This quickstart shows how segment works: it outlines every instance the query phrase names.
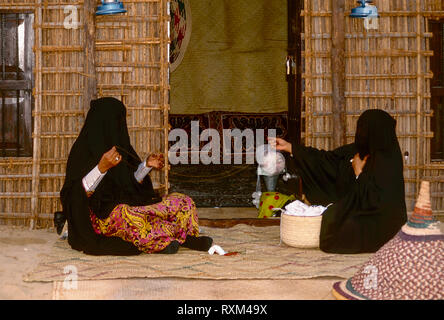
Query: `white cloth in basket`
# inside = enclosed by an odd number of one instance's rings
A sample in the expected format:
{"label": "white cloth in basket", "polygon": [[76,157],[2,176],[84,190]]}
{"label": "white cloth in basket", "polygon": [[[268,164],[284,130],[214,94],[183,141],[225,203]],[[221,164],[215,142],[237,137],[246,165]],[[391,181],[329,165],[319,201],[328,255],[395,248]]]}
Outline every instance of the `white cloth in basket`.
{"label": "white cloth in basket", "polygon": [[328,206],[326,207],[322,206],[318,206],[312,205],[314,206],[309,206],[302,202],[298,200],[296,200],[285,206],[285,210],[284,213],[288,215],[297,216],[313,217],[322,215],[325,210],[326,210]]}

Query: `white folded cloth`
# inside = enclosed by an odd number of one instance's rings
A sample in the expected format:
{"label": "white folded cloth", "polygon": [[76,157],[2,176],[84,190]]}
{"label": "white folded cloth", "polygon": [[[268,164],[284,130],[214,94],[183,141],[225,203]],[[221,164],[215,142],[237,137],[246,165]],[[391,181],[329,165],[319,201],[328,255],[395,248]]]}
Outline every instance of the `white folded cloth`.
{"label": "white folded cloth", "polygon": [[326,210],[328,206],[327,207],[321,206],[309,206],[302,202],[298,200],[292,202],[286,206],[285,207],[284,213],[288,215],[297,216],[311,217],[318,216],[322,215],[325,210]]}
{"label": "white folded cloth", "polygon": [[216,252],[217,254],[221,255],[225,255],[226,253],[221,247],[217,245],[213,245],[208,251],[209,254],[212,255]]}

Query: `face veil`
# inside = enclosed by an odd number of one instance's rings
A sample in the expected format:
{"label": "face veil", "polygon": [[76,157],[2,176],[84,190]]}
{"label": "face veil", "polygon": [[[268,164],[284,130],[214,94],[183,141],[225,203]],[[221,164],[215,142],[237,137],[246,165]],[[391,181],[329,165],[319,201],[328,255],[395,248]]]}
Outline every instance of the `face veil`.
{"label": "face veil", "polygon": [[382,110],[374,109],[376,110],[365,110],[358,119],[355,137],[355,143],[361,159],[368,155],[373,155],[377,152],[386,152],[398,147],[399,148],[395,130],[396,126],[396,120],[393,118],[386,112]]}
{"label": "face veil", "polygon": [[91,101],[90,108],[83,127],[71,150],[68,160],[67,169],[67,179],[82,179],[100,160],[104,153],[108,151],[115,145],[122,158],[121,163],[108,171],[107,175],[111,176],[117,184],[129,185],[128,177],[131,171],[133,172],[141,161],[131,145],[126,120],[126,108],[122,102],[112,97],[106,97]]}
{"label": "face veil", "polygon": [[122,102],[114,98],[107,97],[91,101],[91,107],[79,138],[86,139],[87,148],[89,153],[98,160],[106,152],[115,146],[124,159],[128,161],[130,157],[140,160],[130,144],[130,139],[126,122],[126,109]]}

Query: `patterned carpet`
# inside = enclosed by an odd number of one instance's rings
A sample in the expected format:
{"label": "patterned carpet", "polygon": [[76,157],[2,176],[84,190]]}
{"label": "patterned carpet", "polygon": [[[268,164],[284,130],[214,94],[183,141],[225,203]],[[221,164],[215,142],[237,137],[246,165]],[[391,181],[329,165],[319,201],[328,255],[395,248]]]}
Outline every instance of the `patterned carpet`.
{"label": "patterned carpet", "polygon": [[239,254],[228,256],[210,255],[205,252],[199,252],[181,248],[176,255],[145,254],[134,257],[117,257],[111,256],[97,257],[85,255],[71,249],[66,241],[58,240],[49,254],[42,255],[35,269],[24,276],[24,281],[29,282],[38,281],[43,282],[62,281],[72,278],[74,270],[78,280],[92,280],[138,278],[161,278],[170,277],[196,279],[305,279],[317,277],[328,276],[347,278],[353,275],[364,262],[369,258],[369,254],[349,255],[328,254],[317,250],[311,250],[292,248],[280,243],[280,237],[279,226],[265,227],[255,227],[243,225],[238,225],[229,229],[222,229],[202,227],[202,233],[213,237],[214,243],[219,245],[227,252],[239,252]]}
{"label": "patterned carpet", "polygon": [[[198,207],[252,207],[252,193],[256,191],[257,174],[257,165],[175,165],[171,166],[170,175],[170,192],[179,192],[189,195],[195,202]],[[291,186],[280,178],[276,190],[285,194],[290,194]],[[262,178],[262,191],[265,191],[265,185]]]}
{"label": "patterned carpet", "polygon": [[[252,194],[256,188],[257,174],[257,164],[247,164],[245,153],[254,153],[254,147],[247,149],[244,138],[242,152],[244,153],[241,165],[215,164],[206,165],[202,164],[186,164],[171,165],[170,176],[170,192],[177,192],[186,194],[192,197],[198,207],[252,207]],[[237,129],[243,132],[248,128],[254,132],[258,129],[264,130],[264,139],[260,144],[265,143],[270,129],[276,130],[276,136],[287,139],[287,112],[273,113],[253,113],[231,112],[213,111],[199,114],[169,114],[169,122],[172,129],[182,129],[191,137],[191,121],[199,121],[199,134],[210,128],[216,130],[222,138],[224,129]],[[285,194],[295,192],[294,187],[280,179],[276,190]],[[220,163],[223,163],[223,146],[221,146],[220,155]],[[199,148],[201,149],[209,142],[201,141]],[[188,149],[191,150],[191,138],[188,143]],[[234,143],[232,139],[232,150],[234,150]],[[191,159],[188,155],[188,163],[191,163]],[[170,147],[177,142],[170,142]],[[261,190],[265,190],[265,184]],[[231,162],[234,163],[234,157]]]}

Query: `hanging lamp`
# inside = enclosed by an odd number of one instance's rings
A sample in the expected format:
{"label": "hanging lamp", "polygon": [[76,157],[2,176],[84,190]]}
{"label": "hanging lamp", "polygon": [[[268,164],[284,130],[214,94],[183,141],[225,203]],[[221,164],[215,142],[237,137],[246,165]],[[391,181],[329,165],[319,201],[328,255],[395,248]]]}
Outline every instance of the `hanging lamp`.
{"label": "hanging lamp", "polygon": [[127,12],[124,7],[122,2],[117,0],[101,0],[102,4],[97,7],[96,15],[103,15],[116,14],[123,13]]}
{"label": "hanging lamp", "polygon": [[361,5],[351,10],[351,14],[349,16],[352,18],[375,18],[379,16],[377,6],[373,5],[370,4],[374,2],[370,0],[358,0],[357,2],[361,4]]}

